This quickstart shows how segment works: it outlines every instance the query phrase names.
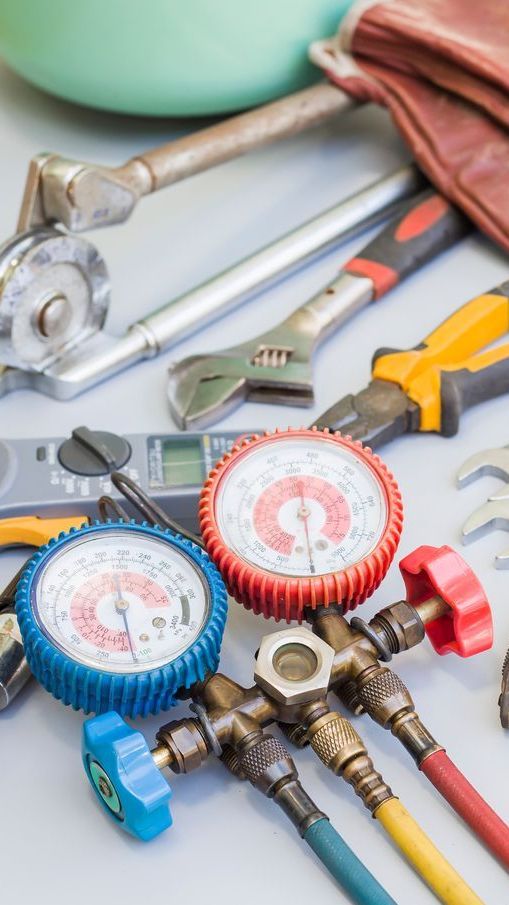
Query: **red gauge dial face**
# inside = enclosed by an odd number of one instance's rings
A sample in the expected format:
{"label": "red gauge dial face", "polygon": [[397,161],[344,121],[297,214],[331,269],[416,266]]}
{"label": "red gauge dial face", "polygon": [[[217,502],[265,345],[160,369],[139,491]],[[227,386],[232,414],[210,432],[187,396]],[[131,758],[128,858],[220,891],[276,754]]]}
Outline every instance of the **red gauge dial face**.
{"label": "red gauge dial face", "polygon": [[387,524],[387,500],[384,486],[377,474],[356,451],[320,434],[309,437],[275,436],[241,453],[224,472],[215,495],[215,517],[223,543],[247,563],[273,573],[289,576],[324,575],[341,571],[367,557],[379,543]]}

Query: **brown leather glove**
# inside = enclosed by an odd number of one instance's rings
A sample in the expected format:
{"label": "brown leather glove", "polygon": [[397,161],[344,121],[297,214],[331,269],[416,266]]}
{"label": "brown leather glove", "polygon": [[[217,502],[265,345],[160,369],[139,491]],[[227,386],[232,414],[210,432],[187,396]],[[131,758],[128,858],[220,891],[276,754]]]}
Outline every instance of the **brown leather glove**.
{"label": "brown leather glove", "polygon": [[478,227],[509,251],[509,2],[505,0],[486,0],[482,3],[459,0],[390,0],[373,4],[358,0],[349,11],[336,37],[311,45],[310,57],[323,68],[330,79],[359,100],[371,100],[388,107],[396,125],[409,145],[418,164],[441,192],[465,211]]}

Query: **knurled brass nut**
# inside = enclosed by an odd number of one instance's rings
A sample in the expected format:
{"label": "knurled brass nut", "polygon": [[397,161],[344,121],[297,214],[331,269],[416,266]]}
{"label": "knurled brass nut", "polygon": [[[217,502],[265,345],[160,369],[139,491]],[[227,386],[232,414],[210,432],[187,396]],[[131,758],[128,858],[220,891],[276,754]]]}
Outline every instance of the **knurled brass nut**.
{"label": "knurled brass nut", "polygon": [[288,705],[313,701],[325,695],[328,689],[335,653],[332,647],[305,627],[298,627],[263,636],[256,659],[254,676],[256,683],[278,702]]}
{"label": "knurled brass nut", "polygon": [[403,600],[388,608],[393,618],[402,631],[409,648],[415,646],[423,640],[425,634],[424,627],[414,608]]}
{"label": "knurled brass nut", "polygon": [[157,739],[168,747],[172,753],[174,758],[172,769],[178,773],[187,773],[198,768],[207,757],[208,753],[206,744],[200,733],[196,728],[192,720],[187,720],[183,722],[173,722],[161,727],[157,735]]}

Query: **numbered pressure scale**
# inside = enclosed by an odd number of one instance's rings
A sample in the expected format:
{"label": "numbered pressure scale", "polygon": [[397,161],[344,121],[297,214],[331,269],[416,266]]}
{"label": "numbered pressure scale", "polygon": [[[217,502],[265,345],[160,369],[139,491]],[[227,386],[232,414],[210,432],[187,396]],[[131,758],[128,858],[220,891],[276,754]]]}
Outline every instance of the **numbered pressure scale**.
{"label": "numbered pressure scale", "polygon": [[216,669],[226,614],[226,595],[222,581],[206,554],[197,546],[167,530],[122,522],[92,525],[63,535],[33,556],[17,588],[16,609],[30,670],[44,687],[65,703],[96,714],[111,709],[132,717],[160,711],[174,705],[176,691],[186,688]]}
{"label": "numbered pressure scale", "polygon": [[132,523],[96,523],[60,536],[33,555],[17,587],[16,610],[28,664],[36,679],[58,699],[88,713],[112,710],[133,717],[170,708],[179,692],[217,669],[226,613],[226,592],[220,573],[233,597],[255,612],[287,621],[306,619],[306,609],[337,603],[350,610],[373,592],[383,578],[394,555],[401,529],[401,502],[396,485],[382,462],[359,444],[323,431],[295,430],[244,441],[223,457],[207,480],[201,497],[200,518],[204,544],[217,569],[202,548],[168,530]]}
{"label": "numbered pressure scale", "polygon": [[304,608],[340,602],[346,611],[357,605],[373,592],[383,578],[393,557],[401,531],[402,509],[397,486],[382,461],[359,443],[324,431],[311,430],[291,430],[247,441],[224,458],[210,475],[201,498],[200,521],[205,545],[227,583],[230,593],[247,607],[258,613],[287,621],[304,618]]}

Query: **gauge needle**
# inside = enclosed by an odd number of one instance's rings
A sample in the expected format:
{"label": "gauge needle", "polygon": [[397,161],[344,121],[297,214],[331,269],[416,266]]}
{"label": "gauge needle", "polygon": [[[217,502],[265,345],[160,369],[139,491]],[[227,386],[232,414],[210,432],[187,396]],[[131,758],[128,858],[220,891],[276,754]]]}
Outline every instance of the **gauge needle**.
{"label": "gauge needle", "polygon": [[134,650],[127,617],[127,611],[129,607],[128,601],[123,598],[122,593],[119,576],[116,574],[113,575],[117,595],[117,599],[115,606],[117,613],[122,616],[123,621],[127,638],[133,661],[137,660]]}
{"label": "gauge needle", "polygon": [[315,568],[313,560],[310,539],[308,521],[310,514],[310,509],[305,505],[304,490],[304,486],[302,482],[299,482],[298,486],[301,504],[298,511],[298,516],[304,523],[304,527],[309,560],[310,568],[311,573],[315,573]]}

